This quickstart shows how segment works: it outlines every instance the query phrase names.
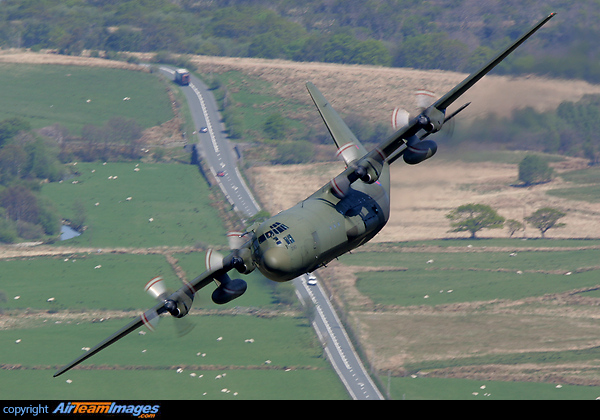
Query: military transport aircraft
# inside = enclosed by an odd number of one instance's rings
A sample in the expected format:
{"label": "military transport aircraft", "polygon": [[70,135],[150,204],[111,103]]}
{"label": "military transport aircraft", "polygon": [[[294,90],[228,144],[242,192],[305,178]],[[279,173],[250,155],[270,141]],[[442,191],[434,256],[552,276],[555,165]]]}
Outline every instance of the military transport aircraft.
{"label": "military transport aircraft", "polygon": [[266,277],[277,282],[287,281],[319,268],[339,256],[369,241],[384,227],[390,215],[390,180],[389,165],[401,157],[407,164],[417,164],[433,156],[437,149],[436,143],[426,137],[440,130],[444,124],[465,108],[468,103],[446,116],[447,109],[470,88],[553,17],[553,13],[543,19],[479,70],[470,75],[450,91],[410,120],[406,119],[401,128],[374,149],[368,152],[315,86],[309,81],[306,86],[346,165],[345,170],[316,192],[293,207],[244,232],[229,235],[231,252],[225,256],[211,250],[206,254],[206,271],[173,293],[168,292],[161,277],[151,280],[144,289],[158,300],[157,304],[124,327],[56,372],[55,378],[143,325],[151,329],[157,325],[160,315],[168,313],[176,318],[182,318],[189,312],[196,292],[214,281],[217,286],[211,296],[216,304],[224,304],[242,295],[248,286],[244,280],[230,278],[228,272],[235,269],[241,274],[248,274],[256,268]]}

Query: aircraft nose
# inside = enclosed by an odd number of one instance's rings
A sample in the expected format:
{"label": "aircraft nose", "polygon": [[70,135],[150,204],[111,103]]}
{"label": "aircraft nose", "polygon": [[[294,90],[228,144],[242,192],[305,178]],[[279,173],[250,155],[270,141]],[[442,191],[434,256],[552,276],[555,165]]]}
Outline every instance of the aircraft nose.
{"label": "aircraft nose", "polygon": [[264,252],[262,259],[263,267],[268,271],[275,274],[281,275],[286,273],[290,271],[291,260],[285,248],[279,247],[273,247],[275,248],[270,248]]}

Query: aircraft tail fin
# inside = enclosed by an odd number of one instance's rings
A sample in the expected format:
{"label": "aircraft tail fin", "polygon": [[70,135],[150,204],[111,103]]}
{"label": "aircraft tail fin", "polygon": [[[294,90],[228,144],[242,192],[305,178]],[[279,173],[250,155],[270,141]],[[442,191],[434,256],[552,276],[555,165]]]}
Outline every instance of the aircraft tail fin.
{"label": "aircraft tail fin", "polygon": [[306,86],[313,100],[338,149],[337,155],[343,158],[347,166],[365,155],[367,151],[326,99],[313,83],[307,81]]}

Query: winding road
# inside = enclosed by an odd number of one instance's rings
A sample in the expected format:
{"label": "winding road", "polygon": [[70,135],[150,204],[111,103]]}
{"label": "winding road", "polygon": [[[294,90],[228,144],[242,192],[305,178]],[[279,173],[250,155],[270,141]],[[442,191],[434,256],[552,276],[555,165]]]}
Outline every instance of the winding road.
{"label": "winding road", "polygon": [[[182,91],[186,97],[195,128],[195,135],[198,139],[197,146],[202,157],[210,168],[224,194],[231,205],[246,218],[252,217],[261,210],[242,177],[237,167],[237,154],[228,141],[214,97],[205,84],[195,76],[191,75],[189,86],[181,86]],[[172,78],[174,73],[174,69],[161,65],[160,71]],[[202,127],[206,127],[206,132],[202,132]],[[194,137],[189,137],[191,141]]]}
{"label": "winding road", "polygon": [[[228,141],[214,97],[205,84],[192,74],[189,86],[181,86],[189,105],[198,138],[198,146],[202,155],[231,205],[246,217],[251,217],[261,209],[237,169],[237,154]],[[320,284],[312,285],[307,284],[308,275],[303,275],[293,280],[297,295],[304,306],[312,305],[315,309],[313,326],[322,344],[327,357],[353,400],[383,400],[384,398],[366,371],[353,346],[345,330]],[[161,66],[160,71],[172,78],[174,73],[174,68]],[[206,127],[206,132],[202,132],[201,127]]]}

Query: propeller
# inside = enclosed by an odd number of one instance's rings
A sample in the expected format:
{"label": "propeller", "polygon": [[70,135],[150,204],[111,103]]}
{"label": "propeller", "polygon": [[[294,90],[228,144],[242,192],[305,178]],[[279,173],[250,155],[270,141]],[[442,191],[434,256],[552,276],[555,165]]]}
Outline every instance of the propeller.
{"label": "propeller", "polygon": [[351,183],[347,176],[341,174],[336,177],[332,179],[330,183],[331,185],[331,191],[333,195],[339,199],[343,199],[347,194],[351,187]]}
{"label": "propeller", "polygon": [[[415,93],[415,103],[418,109],[419,114],[424,112],[428,108],[434,104],[436,96],[434,92],[427,90],[417,90]],[[397,106],[392,112],[392,117],[391,121],[393,129],[397,130],[408,124],[411,118],[410,113],[406,110]],[[443,126],[441,132],[450,138],[453,134],[454,130],[454,121],[448,125],[448,123],[451,119],[451,117],[444,119]],[[421,140],[428,136],[432,132],[428,132],[419,137]],[[459,110],[465,109],[463,108]],[[459,111],[455,113],[461,112]]]}
{"label": "propeller", "polygon": [[[471,103],[469,102],[448,116],[444,116],[440,128],[436,130],[432,130],[429,126],[425,125],[421,128],[426,132],[416,133],[411,136],[406,138],[406,148],[397,151],[388,157],[388,163],[392,163],[402,155],[405,162],[412,165],[417,164],[433,156],[437,150],[437,144],[431,140],[424,140],[432,133],[439,132],[448,138],[452,137],[455,129],[455,121],[453,117],[466,108]],[[428,108],[434,104],[436,95],[432,92],[427,90],[418,90],[415,94],[416,103],[420,113],[417,118],[424,114]],[[410,113],[404,109],[396,107],[392,112],[392,127],[396,130],[408,125],[411,119]]]}
{"label": "propeller", "polygon": [[[183,317],[190,311],[195,292],[191,286],[185,287],[174,293],[170,292],[161,276],[157,276],[152,279],[145,285],[144,290],[160,303],[163,303],[164,312],[169,312],[175,319],[175,324],[176,335],[180,337],[189,333],[196,326],[188,319]],[[153,308],[141,314],[141,319],[144,325],[151,331],[155,331],[159,323],[160,317],[159,311]]]}

